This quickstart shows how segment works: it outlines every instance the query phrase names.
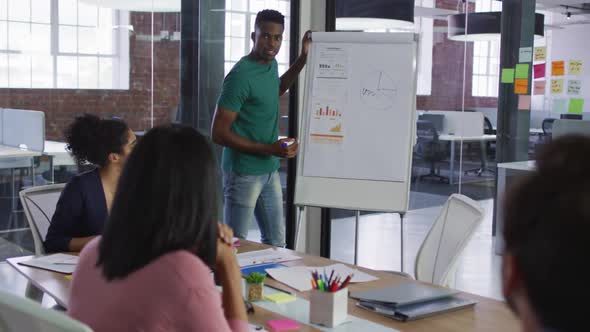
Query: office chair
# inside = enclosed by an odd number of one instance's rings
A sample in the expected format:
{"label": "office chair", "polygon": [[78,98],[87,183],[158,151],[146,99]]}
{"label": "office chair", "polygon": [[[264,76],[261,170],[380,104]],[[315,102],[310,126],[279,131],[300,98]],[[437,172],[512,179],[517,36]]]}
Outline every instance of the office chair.
{"label": "office chair", "polygon": [[21,203],[28,223],[32,233],[35,247],[35,255],[41,255],[45,253],[43,243],[46,236],[53,215],[55,211],[57,202],[65,185],[64,183],[57,184],[33,187],[22,190],[19,194]]}
{"label": "office chair", "polygon": [[80,322],[71,318],[64,313],[43,307],[38,303],[26,298],[17,296],[0,290],[0,331],[12,332],[27,331],[60,332],[92,332],[91,328]]}
{"label": "office chair", "polygon": [[[480,144],[481,151],[480,156],[481,166],[478,168],[467,170],[463,174],[467,175],[470,173],[475,173],[479,177],[486,172],[494,174],[496,173],[496,170],[487,166],[487,161],[488,157],[496,159],[495,158],[496,145],[495,142],[485,141],[481,141]],[[496,131],[493,126],[490,120],[484,115],[484,135],[495,135]]]}
{"label": "office chair", "polygon": [[542,122],[543,137],[543,141],[547,143],[551,141],[552,135],[553,124],[555,120],[554,118],[545,118]]}
{"label": "office chair", "polygon": [[[428,232],[419,249],[415,261],[415,279],[421,281],[448,287],[454,287],[454,276],[459,258],[475,232],[478,226],[482,223],[484,211],[478,203],[464,195],[453,193],[442,207],[441,211]],[[403,277],[412,278],[408,273],[395,271],[386,271]]]}
{"label": "office chair", "polygon": [[429,163],[430,165],[430,173],[418,176],[419,180],[428,179],[435,179],[449,184],[449,178],[444,176],[440,175],[440,168],[437,169],[436,164],[444,160],[449,155],[449,151],[447,151],[447,145],[443,142],[439,141],[439,134],[432,122],[425,120],[417,120],[417,141],[415,151],[415,156]]}

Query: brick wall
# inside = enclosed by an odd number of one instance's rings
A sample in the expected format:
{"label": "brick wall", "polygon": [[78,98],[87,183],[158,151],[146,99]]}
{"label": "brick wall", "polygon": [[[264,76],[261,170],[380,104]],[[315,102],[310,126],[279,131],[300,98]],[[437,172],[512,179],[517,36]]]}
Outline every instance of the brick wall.
{"label": "brick wall", "polygon": [[[150,127],[152,107],[151,68],[153,58],[154,64],[154,88],[153,115],[155,125],[169,121],[179,102],[180,45],[178,41],[159,41],[154,43],[154,57],[151,56],[151,42],[147,40],[151,33],[151,13],[132,13],[130,19],[135,31],[130,37],[130,90],[78,90],[56,89],[0,89],[0,107],[39,110],[46,112],[46,134],[48,139],[61,140],[63,130],[77,114],[92,113],[103,117],[118,116],[126,120],[134,130],[143,130]],[[458,110],[462,108],[464,43],[448,40],[446,33],[436,31],[447,27],[445,20],[435,20],[435,30],[433,41],[432,91],[430,96],[417,96],[417,108],[423,110]],[[467,46],[465,91],[466,95],[465,108],[486,107],[497,108],[497,98],[471,97],[471,74],[473,47],[469,42]],[[157,37],[161,30],[179,31],[177,14],[161,14],[154,14],[154,32]],[[437,0],[437,8],[456,9],[456,1],[444,0]],[[281,114],[286,116],[288,100],[287,95],[281,98]]]}
{"label": "brick wall", "polygon": [[[135,130],[143,130],[150,127],[152,107],[151,66],[154,59],[154,77],[153,112],[155,124],[168,122],[179,101],[179,73],[180,45],[178,41],[159,41],[154,43],[154,57],[151,56],[151,43],[148,39],[151,32],[151,13],[131,13],[130,23],[134,28],[134,32],[130,37],[130,75],[129,90],[83,90],[61,89],[0,89],[0,107],[45,111],[46,117],[46,138],[53,140],[62,140],[63,130],[77,114],[90,113],[105,117],[117,116],[121,117]],[[179,31],[175,14],[154,14],[154,33],[158,36],[160,30]],[[166,20],[166,28],[162,25]]]}
{"label": "brick wall", "polygon": [[[434,20],[433,48],[432,88],[430,96],[417,96],[417,109],[422,110],[460,110],[462,107],[464,64],[466,69],[465,76],[465,109],[480,107],[491,108],[497,107],[497,98],[481,97],[474,97],[471,95],[473,52],[473,43],[468,43],[452,41],[447,38],[447,33],[441,32],[446,30],[447,26],[447,21],[443,20]],[[453,0],[436,0],[436,7],[446,9],[457,10],[457,1]],[[474,9],[472,2],[470,5],[470,11]],[[465,57],[465,45],[467,45],[467,51]]]}

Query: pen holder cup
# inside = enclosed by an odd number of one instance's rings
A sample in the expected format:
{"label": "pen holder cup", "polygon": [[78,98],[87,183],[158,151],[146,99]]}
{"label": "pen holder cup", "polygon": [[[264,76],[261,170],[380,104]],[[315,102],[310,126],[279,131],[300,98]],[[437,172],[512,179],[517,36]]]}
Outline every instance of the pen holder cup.
{"label": "pen holder cup", "polygon": [[311,323],[331,327],[337,326],[345,321],[347,317],[348,297],[348,289],[344,288],[336,292],[331,292],[321,291],[313,289],[311,292],[310,305],[310,313],[309,315]]}
{"label": "pen holder cup", "polygon": [[264,283],[246,283],[246,296],[248,301],[258,301],[263,299],[263,291]]}

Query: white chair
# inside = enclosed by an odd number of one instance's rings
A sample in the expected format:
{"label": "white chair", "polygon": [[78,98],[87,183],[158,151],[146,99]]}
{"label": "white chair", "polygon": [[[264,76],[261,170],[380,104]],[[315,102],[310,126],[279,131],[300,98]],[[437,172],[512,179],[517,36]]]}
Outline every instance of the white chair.
{"label": "white chair", "polygon": [[463,195],[457,194],[452,194],[443,207],[440,214],[432,226],[425,238],[418,252],[415,263],[415,275],[417,280],[423,281],[445,286],[451,286],[457,261],[466,246],[477,228],[481,224],[483,217],[483,210],[477,202]]}
{"label": "white chair", "polygon": [[64,313],[43,307],[39,304],[31,300],[8,293],[0,291],[0,331],[7,332],[18,332],[22,331],[33,332],[92,332],[91,328],[84,324],[69,317]]}
{"label": "white chair", "polygon": [[40,255],[45,253],[43,244],[53,215],[55,211],[57,202],[66,184],[56,184],[32,187],[22,190],[19,194],[21,203],[28,223],[31,229],[34,241],[36,255]]}

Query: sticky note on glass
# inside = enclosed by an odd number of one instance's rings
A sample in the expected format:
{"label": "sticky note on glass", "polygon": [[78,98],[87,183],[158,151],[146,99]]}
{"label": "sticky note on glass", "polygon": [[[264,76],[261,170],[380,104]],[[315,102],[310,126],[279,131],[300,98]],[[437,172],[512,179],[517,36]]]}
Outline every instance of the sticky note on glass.
{"label": "sticky note on glass", "polygon": [[557,113],[565,113],[567,109],[566,110],[567,104],[567,100],[563,99],[554,99],[553,102],[552,112]]}
{"label": "sticky note on glass", "polygon": [[519,95],[518,108],[518,110],[530,110],[531,106],[531,96],[529,95]]}
{"label": "sticky note on glass", "polygon": [[580,75],[582,72],[582,61],[580,60],[570,60],[568,63],[568,71],[569,75]]}
{"label": "sticky note on glass", "polygon": [[535,81],[534,84],[533,94],[536,95],[543,95],[545,94],[546,86],[546,81]]}
{"label": "sticky note on glass", "polygon": [[271,320],[266,322],[267,326],[273,330],[274,331],[291,331],[296,330],[300,328],[300,324],[292,320],[286,319],[280,319],[276,320]]}
{"label": "sticky note on glass", "polygon": [[562,79],[552,79],[551,82],[551,94],[559,94],[563,93],[564,87],[564,80]]}
{"label": "sticky note on glass", "polygon": [[514,83],[515,69],[513,68],[504,68],[503,70],[502,68],[501,79],[501,83]]}
{"label": "sticky note on glass", "polygon": [[570,100],[568,112],[571,113],[580,114],[583,112],[584,100],[584,99],[571,98]]}
{"label": "sticky note on glass", "polygon": [[519,50],[519,62],[523,63],[524,62],[532,62],[533,54],[533,47],[521,47]]}
{"label": "sticky note on glass", "polygon": [[581,94],[581,90],[582,84],[580,80],[568,80],[568,85],[567,94],[570,95],[579,95]]}
{"label": "sticky note on glass", "polygon": [[527,94],[528,92],[528,80],[526,79],[516,79],[514,83],[515,93],[516,94]]}
{"label": "sticky note on glass", "polygon": [[553,61],[552,64],[552,76],[563,76],[565,73],[565,65],[564,61]]}
{"label": "sticky note on glass", "polygon": [[533,77],[536,79],[545,77],[546,69],[546,64],[544,63],[540,64],[537,64],[533,66],[533,70],[534,74]]}
{"label": "sticky note on glass", "polygon": [[275,303],[285,303],[295,301],[296,297],[289,294],[281,292],[280,292],[269,295],[266,295],[264,298]]}
{"label": "sticky note on glass", "polygon": [[515,78],[518,79],[528,79],[529,75],[529,64],[517,64],[515,70]]}
{"label": "sticky note on glass", "polygon": [[546,59],[547,48],[545,47],[535,47],[534,50],[534,61],[545,61]]}

